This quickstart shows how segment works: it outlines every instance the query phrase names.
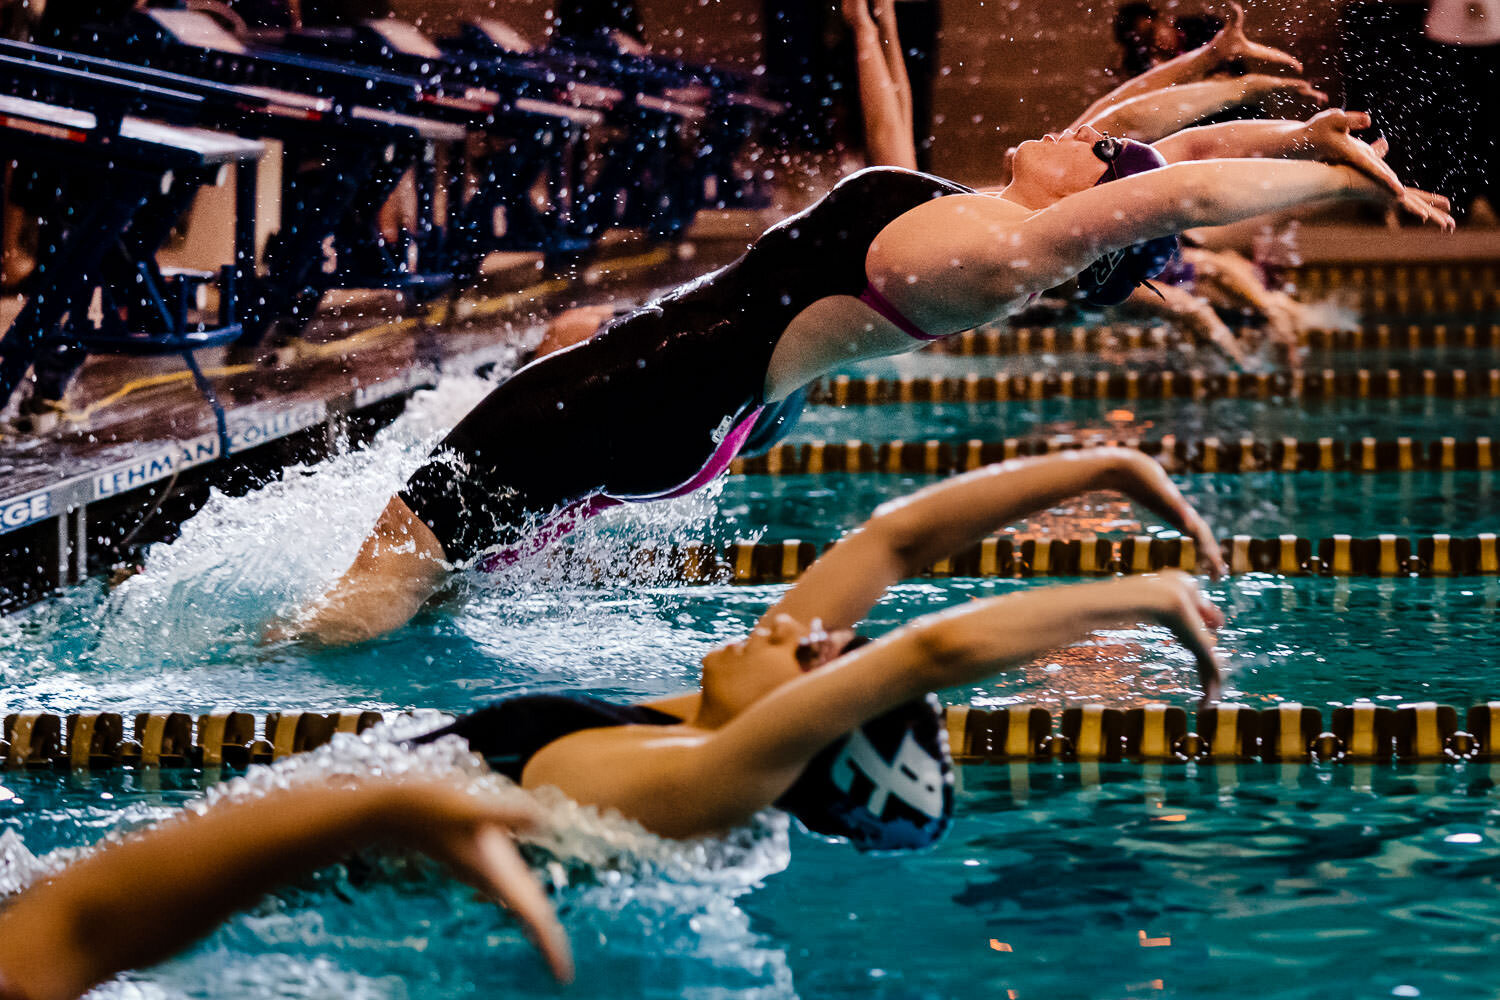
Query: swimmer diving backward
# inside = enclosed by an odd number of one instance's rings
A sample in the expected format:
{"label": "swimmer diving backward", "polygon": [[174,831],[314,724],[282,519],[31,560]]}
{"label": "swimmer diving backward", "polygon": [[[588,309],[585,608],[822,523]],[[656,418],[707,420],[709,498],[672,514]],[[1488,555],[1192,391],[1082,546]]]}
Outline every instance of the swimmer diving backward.
{"label": "swimmer diving backward", "polygon": [[572,979],[571,950],[544,892],[510,841],[510,832],[534,827],[539,817],[526,803],[479,793],[450,781],[372,775],[355,782],[292,786],[252,798],[225,798],[197,813],[188,811],[97,850],[20,894],[0,909],[0,1000],[73,1000],[118,973],[160,962],[207,935],[216,925],[274,888],[363,848],[382,844],[420,851],[443,863],[453,874],[509,908],[533,940],[559,982]]}
{"label": "swimmer diving backward", "polygon": [[1109,448],[1012,461],[956,477],[880,507],[867,522],[833,546],[764,614],[748,637],[706,654],[698,692],[637,705],[617,705],[580,695],[533,695],[507,699],[427,735],[422,742],[458,735],[502,773],[530,788],[553,786],[580,803],[616,810],[664,837],[689,837],[725,831],[775,803],[818,832],[846,837],[864,849],[923,847],[942,835],[952,814],[951,767],[933,690],[971,685],[1102,629],[1151,622],[1167,627],[1193,656],[1205,700],[1218,698],[1220,678],[1212,634],[1224,618],[1181,571],[1068,586],[1045,587],[964,603],[916,619],[863,645],[852,632],[889,587],[1020,518],[1088,490],[1117,489],[1194,540],[1206,569],[1216,576],[1226,571],[1214,536],[1157,463],[1135,451]]}
{"label": "swimmer diving backward", "polygon": [[871,168],[849,176],[812,207],[769,229],[739,260],[615,320],[596,337],[531,363],[499,386],[460,422],[388,505],[348,571],[300,620],[272,631],[327,642],[359,641],[401,626],[432,595],[455,563],[491,567],[525,557],[609,506],[684,495],[723,473],[765,407],[852,361],[911,352],[928,341],[1004,318],[1040,293],[1076,276],[1115,303],[1160,270],[1175,250],[1175,234],[1302,205],[1361,200],[1397,207],[1422,221],[1451,229],[1443,198],[1393,184],[1378,151],[1343,132],[1332,145],[1307,151],[1314,161],[1220,158],[1170,163],[1144,143],[1108,139],[1086,126],[1019,146],[1011,183],[997,195],[983,194],[937,177],[893,168]]}

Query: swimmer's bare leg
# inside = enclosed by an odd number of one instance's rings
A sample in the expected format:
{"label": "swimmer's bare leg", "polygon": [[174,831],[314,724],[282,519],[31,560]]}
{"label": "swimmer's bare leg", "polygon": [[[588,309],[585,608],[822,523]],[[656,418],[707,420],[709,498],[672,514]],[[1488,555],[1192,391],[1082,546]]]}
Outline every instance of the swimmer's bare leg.
{"label": "swimmer's bare leg", "polygon": [[318,601],[294,620],[275,623],[267,630],[266,640],[298,638],[321,644],[334,645],[351,644],[383,635],[404,625],[437,590],[448,573],[443,547],[429,527],[416,517],[400,497],[393,497],[360,549],[352,565]]}

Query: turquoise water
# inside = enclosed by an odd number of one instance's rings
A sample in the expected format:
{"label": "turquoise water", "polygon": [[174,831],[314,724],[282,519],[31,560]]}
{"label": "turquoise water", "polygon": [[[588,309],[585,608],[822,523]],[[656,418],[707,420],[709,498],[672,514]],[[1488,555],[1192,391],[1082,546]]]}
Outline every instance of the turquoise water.
{"label": "turquoise water", "polygon": [[[1319,473],[1190,474],[1173,477],[1182,492],[1202,513],[1221,538],[1243,533],[1265,538],[1289,533],[1317,539],[1339,533],[1367,536],[1385,532],[1407,534],[1500,532],[1500,472]],[[939,476],[848,474],[731,477],[726,483],[721,503],[722,516],[747,532],[768,524],[765,541],[793,538],[826,542],[859,525],[879,504],[940,480]],[[1077,535],[1084,531],[1120,534],[1158,533],[1164,530],[1159,521],[1114,494],[1095,493],[1057,505],[1044,514],[1010,525],[1008,531]]]}
{"label": "turquoise water", "polygon": [[[1325,997],[1486,995],[1492,990],[1500,845],[1491,768],[1046,768],[962,768],[958,823],[934,851],[875,859],[792,832],[770,816],[733,841],[676,847],[593,820],[627,856],[569,867],[554,892],[579,956],[580,983],[563,995],[668,997]],[[600,581],[595,571],[618,571],[640,544],[753,537],[827,539],[924,480],[894,476],[734,477],[715,496],[610,513],[578,537],[588,565],[558,568],[542,558],[500,577],[467,576],[402,631],[352,650],[260,643],[260,628],[342,568],[381,504],[435,434],[486,387],[453,384],[425,397],[369,451],[290,474],[283,483],[245,498],[216,497],[176,543],[151,552],[144,573],[111,593],[95,583],[0,623],[0,711],[425,708],[459,711],[511,693],[585,688],[618,699],[676,693],[696,683],[699,656],[744,633],[785,588],[681,587],[641,569]],[[235,919],[187,956],[103,988],[104,997],[321,998],[557,997],[506,917],[423,869],[382,859],[324,873]],[[1468,704],[1500,696],[1492,668],[1500,580],[1298,579],[1248,575],[1206,588],[1231,619],[1221,635],[1230,698],[1262,707],[1290,699],[1326,708],[1361,697]],[[987,437],[1102,425],[1195,437],[1209,427],[1304,435],[1492,434],[1495,404],[1416,400],[1307,407],[1229,402],[1138,405],[1127,418],[1087,403],[811,409],[801,438]],[[1222,534],[1473,531],[1500,529],[1493,474],[1267,474],[1178,478]],[[945,699],[985,705],[1195,703],[1195,670],[1162,628],[1115,629]],[[197,793],[195,774],[122,772],[94,775],[0,774],[0,827],[35,854],[80,846],[162,816]],[[964,601],[1055,582],[935,579],[896,586],[866,622],[872,634]],[[1136,532],[1142,524],[1126,505],[1102,496],[1063,506],[1024,527]]]}
{"label": "turquoise water", "polygon": [[1461,439],[1495,435],[1500,423],[1500,399],[1477,397],[1461,399],[1411,397],[1394,399],[1312,401],[1188,400],[1063,400],[975,403],[916,403],[903,405],[809,406],[789,441],[892,440],[1000,440],[1011,437],[1073,435],[1081,439],[1158,439],[1166,433],[1185,439],[1215,436],[1232,440],[1241,436],[1356,439],[1371,436],[1390,441],[1403,435],[1426,441],[1449,435]]}
{"label": "turquoise water", "polygon": [[[774,871],[746,871],[747,885],[631,877],[562,889],[557,897],[579,958],[579,982],[559,995],[506,920],[465,893],[422,873],[382,867],[357,877],[338,869],[278,895],[230,923],[190,954],[96,996],[451,998],[486,996],[797,997],[1081,997],[1106,999],[1159,997],[1294,998],[1488,995],[1492,984],[1500,832],[1490,769],[1162,768],[962,768],[957,823],[938,849],[897,859],[870,858],[793,833],[788,863]],[[6,787],[26,801],[0,803],[0,818],[40,844],[81,843],[106,828],[134,825],[185,798],[171,774],[147,790],[132,775],[104,775],[85,787],[65,777],[7,776]]]}

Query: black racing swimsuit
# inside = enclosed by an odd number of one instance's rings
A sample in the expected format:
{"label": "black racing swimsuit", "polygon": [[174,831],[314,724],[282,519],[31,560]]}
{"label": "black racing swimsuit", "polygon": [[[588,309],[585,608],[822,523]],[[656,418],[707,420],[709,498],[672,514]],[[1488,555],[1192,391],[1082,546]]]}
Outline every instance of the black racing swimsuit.
{"label": "black racing swimsuit", "polygon": [[494,390],[454,428],[426,464],[414,473],[399,496],[434,531],[450,560],[467,560],[493,545],[514,542],[529,518],[594,497],[633,499],[665,496],[687,484],[721,454],[720,444],[763,406],[763,387],[773,350],[791,321],[814,301],[834,295],[860,296],[868,286],[864,263],[874,237],[895,218],[935,197],[970,191],[948,180],[884,166],[851,174],[811,208],[771,228],[737,261],[615,321],[594,338],[528,365]]}

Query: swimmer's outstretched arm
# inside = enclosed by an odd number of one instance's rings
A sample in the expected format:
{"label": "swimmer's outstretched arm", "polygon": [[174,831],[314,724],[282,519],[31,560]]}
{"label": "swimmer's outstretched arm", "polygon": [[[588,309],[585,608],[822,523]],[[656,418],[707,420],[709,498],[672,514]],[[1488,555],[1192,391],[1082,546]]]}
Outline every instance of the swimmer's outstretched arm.
{"label": "swimmer's outstretched arm", "polygon": [[447,782],[372,778],[346,787],[306,786],[283,789],[259,798],[221,801],[203,813],[178,816],[92,853],[53,878],[27,890],[0,913],[0,996],[7,988],[30,1000],[72,1000],[120,971],[157,963],[183,949],[272,888],[382,841],[427,853],[513,911],[535,941],[560,981],[572,978],[569,945],[545,895],[510,841],[509,831],[533,825],[537,816],[524,806],[476,795]]}
{"label": "swimmer's outstretched arm", "polygon": [[827,630],[851,628],[861,620],[891,585],[911,577],[1010,523],[1067,498],[1092,490],[1114,489],[1146,507],[1195,540],[1206,568],[1217,576],[1226,569],[1209,526],[1182,495],[1156,461],[1132,449],[1102,448],[1005,462],[958,476],[881,506],[864,526],[849,534],[813,564],[793,588],[762,617],[762,625],[782,614],[807,624],[819,619]]}
{"label": "swimmer's outstretched arm", "polygon": [[1150,92],[1109,104],[1091,116],[1077,119],[1071,127],[1091,126],[1102,132],[1153,143],[1211,115],[1233,108],[1257,103],[1277,94],[1303,97],[1319,105],[1327,103],[1327,96],[1300,78],[1257,74],[1237,77],[1220,77]]}
{"label": "swimmer's outstretched arm", "polygon": [[1158,65],[1117,87],[1090,106],[1080,120],[1086,122],[1110,105],[1148,92],[1202,80],[1229,63],[1240,63],[1247,71],[1274,72],[1286,68],[1299,75],[1303,69],[1300,60],[1286,52],[1250,41],[1244,33],[1243,10],[1238,3],[1231,3],[1229,16],[1220,32],[1206,44]]}
{"label": "swimmer's outstretched arm", "polygon": [[[1185,573],[1169,572],[1160,575],[1033,590],[972,602],[919,619],[870,644],[778,686],[715,730],[686,735],[679,730],[643,731],[643,726],[587,730],[554,742],[534,756],[523,777],[528,788],[552,784],[577,801],[619,811],[662,835],[683,837],[708,834],[741,825],[788,790],[814,756],[836,740],[891,709],[934,690],[972,684],[1099,630],[1149,621],[1168,626],[1196,659],[1206,701],[1218,697],[1220,680],[1212,632],[1224,619]],[[794,643],[804,627],[783,616],[769,627]]]}

